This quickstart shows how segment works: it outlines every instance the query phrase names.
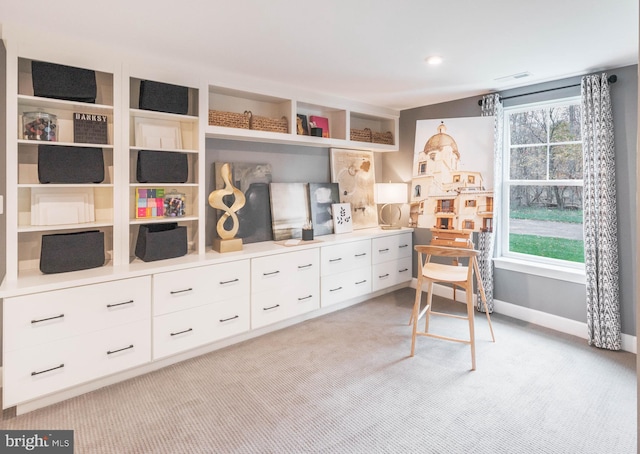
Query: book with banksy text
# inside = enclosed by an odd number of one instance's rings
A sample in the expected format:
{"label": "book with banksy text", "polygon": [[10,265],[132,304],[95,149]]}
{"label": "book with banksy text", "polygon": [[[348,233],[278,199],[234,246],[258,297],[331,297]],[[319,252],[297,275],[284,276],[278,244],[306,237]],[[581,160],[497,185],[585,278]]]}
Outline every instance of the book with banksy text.
{"label": "book with banksy text", "polygon": [[108,117],[105,115],[74,112],[73,116],[74,142],[77,143],[108,144]]}

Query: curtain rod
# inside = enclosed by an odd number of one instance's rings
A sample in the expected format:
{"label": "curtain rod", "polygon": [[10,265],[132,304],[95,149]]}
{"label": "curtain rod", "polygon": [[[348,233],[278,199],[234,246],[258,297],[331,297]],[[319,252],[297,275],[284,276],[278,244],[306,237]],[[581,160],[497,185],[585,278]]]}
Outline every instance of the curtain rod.
{"label": "curtain rod", "polygon": [[[502,101],[515,98],[537,94],[558,90],[563,89],[577,87],[581,86],[580,82],[579,84],[576,84],[559,87],[542,90],[526,93],[515,95],[504,97],[500,97],[501,102]],[[607,80],[611,85],[617,81],[617,77],[615,74],[609,76]],[[482,106],[482,100],[479,100],[477,105]]]}

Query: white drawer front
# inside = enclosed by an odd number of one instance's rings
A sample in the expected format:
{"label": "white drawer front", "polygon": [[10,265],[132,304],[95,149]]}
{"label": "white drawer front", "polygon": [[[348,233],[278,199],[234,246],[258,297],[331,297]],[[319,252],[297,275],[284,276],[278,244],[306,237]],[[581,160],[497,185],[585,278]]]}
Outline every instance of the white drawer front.
{"label": "white drawer front", "polygon": [[96,333],[92,336],[91,351],[87,366],[90,370],[90,379],[104,376],[124,370],[149,362],[151,358],[151,321],[150,318]]}
{"label": "white drawer front", "polygon": [[99,330],[150,317],[150,277],[141,277],[104,283],[11,298],[4,300],[4,350],[8,351],[41,344],[85,333]]}
{"label": "white drawer front", "polygon": [[281,254],[273,256],[256,258],[251,260],[251,293],[278,290],[284,286],[288,286],[293,282],[319,276],[319,248]]}
{"label": "white drawer front", "polygon": [[87,367],[87,351],[77,338],[68,338],[37,346],[6,352],[3,358],[3,407],[6,408],[77,384],[86,380],[89,375]]}
{"label": "white drawer front", "polygon": [[245,331],[249,328],[249,301],[231,301],[218,304],[211,304],[197,307],[182,311],[154,317],[153,326],[153,358],[157,359],[201,346],[227,336]]}
{"label": "white drawer front", "polygon": [[409,257],[405,257],[401,258],[397,261],[397,276],[396,283],[401,283],[409,281],[412,279],[412,269],[413,259],[410,255]]}
{"label": "white drawer front", "polygon": [[370,293],[372,288],[371,279],[371,267],[364,267],[336,275],[328,276],[322,278],[322,307],[326,307],[364,294]]}
{"label": "white drawer front", "polygon": [[249,260],[240,261],[157,274],[153,275],[153,315],[159,315],[191,308],[235,297],[248,296],[250,291],[249,282]]}
{"label": "white drawer front", "polygon": [[321,248],[321,275],[325,276],[340,273],[360,267],[370,266],[371,262],[371,240],[360,241],[330,246]]}
{"label": "white drawer front", "polygon": [[288,291],[286,301],[288,306],[287,308],[288,316],[292,317],[306,313],[319,308],[320,306],[320,279],[317,273],[303,280],[299,280],[289,293]]}
{"label": "white drawer front", "polygon": [[374,265],[372,268],[372,275],[373,285],[372,290],[376,291],[404,282],[409,281],[412,277],[412,269],[411,265],[412,261],[412,257],[405,257],[400,259],[379,264]]}
{"label": "white drawer front", "polygon": [[412,241],[410,232],[387,236],[379,238],[374,238],[372,241],[372,263],[376,264],[412,255]]}
{"label": "white drawer front", "polygon": [[290,289],[287,288],[277,289],[277,290],[255,293],[251,295],[251,328],[254,329],[262,327],[285,319],[289,317],[287,299]]}

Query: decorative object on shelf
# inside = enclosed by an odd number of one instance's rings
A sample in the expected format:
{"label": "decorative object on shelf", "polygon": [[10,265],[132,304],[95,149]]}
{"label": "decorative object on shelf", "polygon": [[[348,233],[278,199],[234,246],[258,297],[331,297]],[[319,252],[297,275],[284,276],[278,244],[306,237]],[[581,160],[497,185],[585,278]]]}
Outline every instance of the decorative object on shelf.
{"label": "decorative object on shelf", "polygon": [[354,229],[372,228],[378,226],[378,219],[377,208],[374,201],[374,189],[375,177],[373,152],[342,149],[331,149],[331,181],[339,183],[340,202],[351,204]]}
{"label": "decorative object on shelf", "polygon": [[140,225],[135,250],[135,256],[146,262],[161,260],[183,256],[187,254],[187,228],[176,223],[156,223],[154,224],[144,224]]}
{"label": "decorative object on shelf", "polygon": [[307,116],[302,114],[297,114],[297,118],[296,122],[297,132],[298,135],[309,135],[309,128],[307,118]]}
{"label": "decorative object on shelf", "polygon": [[289,122],[287,117],[283,116],[280,118],[271,118],[262,116],[252,115],[250,121],[250,129],[255,130],[267,131],[268,132],[288,133],[289,127]]}
{"label": "decorative object on shelf", "polygon": [[33,187],[30,191],[31,193],[31,225],[53,225],[76,224],[95,222],[94,193],[92,188],[64,188],[58,187],[54,189]]}
{"label": "decorative object on shelf", "polygon": [[106,115],[75,112],[73,114],[73,122],[74,142],[79,143],[108,144],[108,118]]}
{"label": "decorative object on shelf", "polygon": [[104,179],[104,161],[102,148],[84,147],[53,145],[38,145],[38,178],[40,183],[78,184],[101,183]]}
{"label": "decorative object on shelf", "polygon": [[323,132],[322,128],[314,127],[310,127],[310,136],[318,137],[322,137],[323,136]]}
{"label": "decorative object on shelf", "polygon": [[303,241],[312,241],[314,238],[314,231],[312,222],[308,219],[303,226],[302,229],[302,234],[301,236]]}
{"label": "decorative object on shelf", "polygon": [[[231,179],[232,178],[230,165],[226,163],[220,168],[221,177],[224,183],[224,188],[212,191],[208,197],[208,201],[211,207],[224,211],[224,213],[217,221],[216,228],[219,238],[213,238],[213,249],[218,252],[229,252],[242,250],[242,239],[235,236],[239,228],[239,221],[236,212],[245,205],[245,196],[240,190],[233,186]],[[230,207],[226,205],[224,200],[225,196],[233,196],[233,201]],[[226,228],[225,223],[229,217],[232,223],[231,228]]]}
{"label": "decorative object on shelf", "polygon": [[339,187],[337,183],[309,183],[309,202],[314,235],[317,236],[333,234],[333,223],[331,205],[340,202]]}
{"label": "decorative object on shelf", "polygon": [[370,140],[374,143],[382,144],[393,145],[394,143],[393,133],[389,131],[385,132],[373,132],[372,135],[372,140]]}
{"label": "decorative object on shelf", "polygon": [[43,235],[41,241],[41,250],[39,268],[42,273],[49,274],[68,272],[100,267],[104,265],[105,261],[104,244],[104,232],[96,230],[59,234]]}
{"label": "decorative object on shelf", "polygon": [[139,109],[176,114],[187,114],[189,109],[189,91],[188,87],[146,80],[140,81],[139,104]]}
{"label": "decorative object on shelf", "polygon": [[95,103],[97,88],[95,72],[91,70],[39,61],[32,61],[31,64],[34,96],[80,102],[91,103]]}
{"label": "decorative object on shelf", "polygon": [[208,124],[212,126],[217,126],[244,129],[250,129],[250,121],[253,114],[249,111],[244,111],[244,113],[238,113],[213,110],[209,110],[208,117]]}
{"label": "decorative object on shelf", "polygon": [[135,117],[134,120],[135,142],[137,147],[160,149],[182,149],[182,140],[180,123],[176,121],[154,119]]}
{"label": "decorative object on shelf", "polygon": [[301,238],[301,234],[303,226],[306,220],[310,219],[310,214],[308,205],[307,184],[303,183],[271,183],[270,188],[272,220],[273,224],[273,236],[275,241],[296,238]]}
{"label": "decorative object on shelf", "polygon": [[332,208],[334,228],[334,232],[337,234],[353,232],[353,219],[351,213],[351,207],[350,203],[339,203],[337,204],[332,204]]}
{"label": "decorative object on shelf", "polygon": [[164,198],[164,217],[184,217],[186,212],[186,199],[185,194],[172,190],[171,192],[165,193]]}
{"label": "decorative object on shelf", "polygon": [[27,140],[48,141],[57,141],[57,116],[46,112],[36,111],[38,112],[25,112],[22,117],[23,125],[23,138]]}
{"label": "decorative object on shelf", "polygon": [[163,217],[165,208],[165,192],[164,188],[136,188],[136,218],[141,219],[159,217]]}
{"label": "decorative object on shelf", "polygon": [[322,128],[322,138],[330,138],[329,121],[327,117],[324,117],[313,115],[312,114],[309,118],[311,128]]}
{"label": "decorative object on shelf", "polygon": [[[271,164],[266,163],[229,163],[233,185],[245,195],[245,205],[237,211],[239,227],[236,237],[241,238],[244,244],[273,240],[272,223],[269,188],[272,178]],[[215,189],[223,189],[225,184],[221,176],[221,169],[224,163],[216,162],[214,167],[215,171]],[[228,218],[225,224],[226,229],[232,229],[232,219]],[[230,205],[232,196],[225,196],[225,202]]]}
{"label": "decorative object on shelf", "polygon": [[153,150],[139,150],[137,155],[136,174],[136,178],[139,183],[184,183],[188,181],[189,170],[188,165],[188,156],[184,153]]}
{"label": "decorative object on shelf", "polygon": [[[383,205],[380,210],[379,217],[381,223],[380,228],[387,230],[400,228],[399,222],[401,218],[402,212],[399,204],[405,204],[408,202],[407,189],[407,184],[403,183],[390,183],[376,183],[374,186],[374,197],[376,204],[381,204]],[[390,223],[388,219],[384,218],[384,210],[390,205],[394,205],[397,209],[397,215],[391,218]]]}
{"label": "decorative object on shelf", "polygon": [[370,128],[363,129],[350,129],[350,141],[368,142],[372,142],[372,132]]}

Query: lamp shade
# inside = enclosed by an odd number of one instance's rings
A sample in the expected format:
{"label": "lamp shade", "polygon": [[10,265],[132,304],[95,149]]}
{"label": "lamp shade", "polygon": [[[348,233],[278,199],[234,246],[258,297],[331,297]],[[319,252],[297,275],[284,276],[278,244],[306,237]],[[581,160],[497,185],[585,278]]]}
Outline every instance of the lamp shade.
{"label": "lamp shade", "polygon": [[377,183],[374,187],[374,198],[376,204],[396,204],[407,203],[408,198],[407,195],[407,184],[403,183]]}

